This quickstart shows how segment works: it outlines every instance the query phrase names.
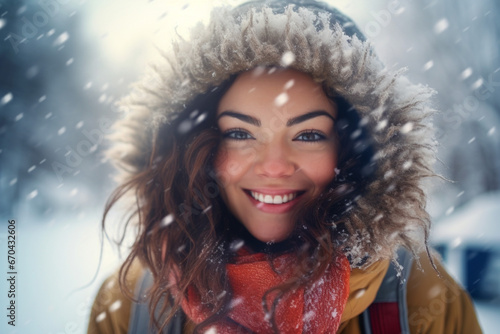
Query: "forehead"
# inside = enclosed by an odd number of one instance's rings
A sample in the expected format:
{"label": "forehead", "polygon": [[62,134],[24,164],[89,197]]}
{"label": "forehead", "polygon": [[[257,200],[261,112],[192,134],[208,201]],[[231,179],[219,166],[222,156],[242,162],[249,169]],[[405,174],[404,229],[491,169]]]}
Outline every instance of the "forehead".
{"label": "forehead", "polygon": [[283,109],[289,112],[306,112],[321,109],[334,113],[332,103],[323,90],[322,86],[314,81],[308,74],[290,69],[278,69],[274,70],[258,68],[243,73],[238,76],[235,81],[220,101],[217,112],[220,113],[225,110],[232,110],[249,113]]}

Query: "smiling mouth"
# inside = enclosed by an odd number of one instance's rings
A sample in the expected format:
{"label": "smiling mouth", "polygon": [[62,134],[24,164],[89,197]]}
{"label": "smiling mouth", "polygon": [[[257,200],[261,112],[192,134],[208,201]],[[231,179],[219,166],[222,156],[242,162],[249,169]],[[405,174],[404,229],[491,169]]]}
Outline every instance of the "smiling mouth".
{"label": "smiling mouth", "polygon": [[284,204],[293,200],[304,193],[304,191],[291,192],[287,194],[279,195],[275,195],[265,194],[254,191],[247,190],[247,193],[254,199],[259,202],[267,204]]}

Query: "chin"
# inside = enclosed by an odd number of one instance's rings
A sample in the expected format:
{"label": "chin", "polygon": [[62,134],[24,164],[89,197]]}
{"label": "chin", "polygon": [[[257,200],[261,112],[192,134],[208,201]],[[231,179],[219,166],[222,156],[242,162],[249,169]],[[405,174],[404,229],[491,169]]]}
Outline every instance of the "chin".
{"label": "chin", "polygon": [[284,241],[290,237],[292,233],[292,231],[288,231],[281,233],[255,233],[251,231],[249,231],[255,238],[262,242],[269,243],[278,243]]}

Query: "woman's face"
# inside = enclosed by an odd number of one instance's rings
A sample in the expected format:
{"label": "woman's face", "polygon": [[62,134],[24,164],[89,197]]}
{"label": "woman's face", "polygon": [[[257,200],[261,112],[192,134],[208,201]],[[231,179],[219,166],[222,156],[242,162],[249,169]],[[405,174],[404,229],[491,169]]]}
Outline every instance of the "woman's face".
{"label": "woman's face", "polygon": [[286,239],[295,228],[294,210],[304,202],[319,195],[334,177],[337,160],[337,139],[333,124],[337,114],[336,105],[327,98],[321,86],[314,82],[311,77],[304,73],[289,69],[273,70],[259,68],[241,74],[220,101],[217,111],[217,123],[222,135],[222,141],[216,157],[215,167],[221,186],[221,194],[227,206],[252,235],[263,242],[273,241],[277,242]]}

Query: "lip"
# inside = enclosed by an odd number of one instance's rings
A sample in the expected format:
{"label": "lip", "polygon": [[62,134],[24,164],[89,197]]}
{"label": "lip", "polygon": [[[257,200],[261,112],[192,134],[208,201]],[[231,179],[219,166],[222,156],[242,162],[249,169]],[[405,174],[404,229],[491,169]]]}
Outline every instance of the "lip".
{"label": "lip", "polygon": [[264,194],[273,195],[286,195],[292,193],[301,193],[305,192],[304,190],[294,189],[280,189],[260,188],[253,188],[251,189],[242,189],[246,192],[248,192],[252,191]]}
{"label": "lip", "polygon": [[[277,214],[290,212],[294,207],[301,199],[301,197],[305,192],[304,190],[290,189],[270,189],[255,188],[251,189],[242,189],[247,196],[253,205],[259,210],[266,213],[273,213]],[[292,193],[297,193],[297,196],[292,200],[288,202],[281,204],[270,204],[261,202],[253,198],[251,194],[251,190],[252,191],[268,195],[286,195]]]}

